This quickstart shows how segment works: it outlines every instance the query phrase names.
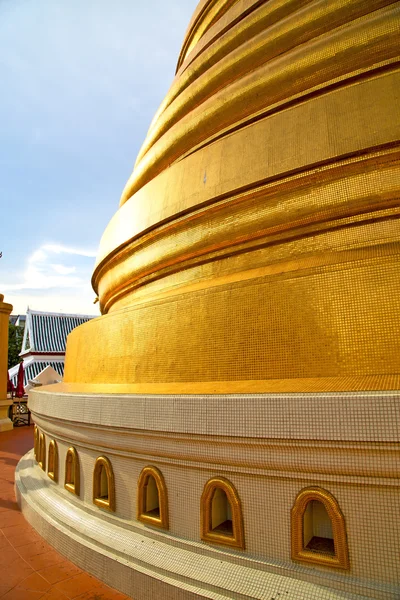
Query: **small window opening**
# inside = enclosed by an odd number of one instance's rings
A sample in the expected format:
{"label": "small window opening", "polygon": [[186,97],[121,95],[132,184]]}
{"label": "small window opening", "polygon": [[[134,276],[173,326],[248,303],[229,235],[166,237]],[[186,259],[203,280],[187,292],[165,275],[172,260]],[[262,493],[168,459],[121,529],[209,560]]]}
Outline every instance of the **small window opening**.
{"label": "small window opening", "polygon": [[97,458],[95,464],[93,475],[93,503],[102,508],[111,511],[115,511],[115,487],[113,471],[111,463],[107,457],[102,456]]}
{"label": "small window opening", "polygon": [[41,433],[39,437],[39,459],[38,463],[42,470],[45,470],[46,448],[45,445],[45,438],[43,433]]}
{"label": "small window opening", "polygon": [[156,518],[160,518],[160,510],[159,495],[157,485],[155,480],[153,476],[149,475],[146,482],[144,486],[144,508],[143,513]]}
{"label": "small window opening", "polygon": [[34,457],[37,462],[38,462],[39,458],[39,432],[37,427],[35,424],[34,431]]}
{"label": "small window opening", "polygon": [[109,495],[108,488],[108,480],[106,471],[104,466],[102,465],[100,469],[100,493],[99,498],[106,500],[108,500]]}
{"label": "small window opening", "polygon": [[307,505],[304,515],[303,527],[304,547],[313,552],[334,556],[335,552],[332,525],[330,518],[323,503],[317,500],[311,500]]}
{"label": "small window opening", "polygon": [[67,454],[66,465],[66,470],[65,483],[70,485],[73,486],[75,485],[75,481],[74,464],[73,455],[70,453]]}
{"label": "small window opening", "polygon": [[54,446],[50,444],[49,451],[48,466],[48,470],[49,472],[53,472],[54,470]]}
{"label": "small window opening", "polygon": [[79,496],[80,490],[80,480],[79,465],[79,461],[77,453],[75,449],[71,447],[67,452],[65,464],[65,483],[64,487],[70,492],[74,494]]}
{"label": "small window opening", "polygon": [[231,506],[225,491],[220,488],[216,488],[214,492],[212,500],[211,521],[211,529],[212,531],[221,533],[225,535],[229,535],[233,536],[232,511]]}
{"label": "small window opening", "polygon": [[137,511],[137,517],[139,521],[165,529],[169,529],[168,514],[168,506],[167,491],[162,473],[156,467],[148,466],[143,469],[139,477],[138,484]]}
{"label": "small window opening", "polygon": [[302,490],[297,496],[291,511],[292,547],[292,559],[298,561],[345,569],[349,569],[349,559],[345,520],[337,501],[330,492],[318,487],[309,487]]}
{"label": "small window opening", "polygon": [[219,477],[214,477],[207,482],[202,493],[200,509],[201,523],[201,539],[205,541],[243,549],[245,548],[243,520],[240,498],[233,484],[225,478]]}
{"label": "small window opening", "polygon": [[58,455],[56,441],[52,440],[49,445],[48,456],[48,477],[54,481],[58,481]]}

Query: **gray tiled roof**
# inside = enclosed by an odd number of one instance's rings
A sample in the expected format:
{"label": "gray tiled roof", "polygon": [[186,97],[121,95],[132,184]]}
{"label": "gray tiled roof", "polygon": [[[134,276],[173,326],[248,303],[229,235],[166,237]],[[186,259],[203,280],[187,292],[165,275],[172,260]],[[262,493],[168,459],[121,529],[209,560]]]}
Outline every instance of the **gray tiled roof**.
{"label": "gray tiled roof", "polygon": [[[34,380],[37,376],[43,369],[49,365],[55,369],[59,374],[62,379],[64,372],[64,361],[59,361],[35,360],[29,363],[28,364],[24,363],[24,387],[28,384],[29,380]],[[15,370],[15,375],[9,377],[16,388],[17,384],[18,371],[15,366],[12,370]]]}
{"label": "gray tiled roof", "polygon": [[22,350],[23,354],[29,350],[36,352],[48,352],[65,353],[67,335],[76,327],[90,320],[93,316],[83,315],[73,315],[32,311],[28,309]]}

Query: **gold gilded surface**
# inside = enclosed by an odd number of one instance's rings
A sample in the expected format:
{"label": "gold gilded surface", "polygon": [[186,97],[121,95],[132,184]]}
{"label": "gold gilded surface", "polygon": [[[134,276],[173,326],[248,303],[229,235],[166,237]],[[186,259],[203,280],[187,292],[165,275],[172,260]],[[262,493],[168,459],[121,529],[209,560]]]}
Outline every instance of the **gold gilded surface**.
{"label": "gold gilded surface", "polygon": [[[202,540],[241,549],[245,549],[245,543],[242,511],[240,498],[234,485],[228,480],[222,477],[214,477],[207,482],[202,493],[200,505],[200,535]],[[225,493],[229,503],[231,511],[232,523],[232,533],[227,533],[220,532],[212,529],[212,504],[214,495],[217,490],[221,490]]]}
{"label": "gold gilded surface", "polygon": [[296,272],[266,274],[247,280],[240,280],[170,297],[112,313],[92,322],[73,332],[69,339],[65,375],[65,382],[100,383],[138,383],[251,380],[388,375],[398,372],[398,337],[393,336],[400,308],[398,244],[394,244],[392,256],[375,255],[344,264],[312,267]]}
{"label": "gold gilded surface", "polygon": [[44,471],[46,470],[46,446],[45,437],[43,433],[40,433],[39,438],[39,458],[38,463],[41,469]]}
{"label": "gold gilded surface", "polygon": [[9,317],[13,308],[11,304],[4,302],[4,295],[0,293],[0,433],[3,431],[8,431],[13,429],[13,424],[9,416],[9,409],[13,402],[11,398],[8,398],[7,389],[8,356]]}
{"label": "gold gilded surface", "polygon": [[124,384],[118,383],[64,382],[56,386],[46,386],[42,393],[45,394],[53,392],[68,395],[73,394],[161,394],[181,395],[188,394],[223,394],[230,393],[234,394],[259,393],[294,393],[300,390],[305,393],[341,392],[350,391],[395,391],[400,389],[400,374],[391,375],[377,375],[357,377],[352,376],[346,377],[330,377],[265,380],[220,381],[144,383],[136,383]]}
{"label": "gold gilded surface", "polygon": [[[398,239],[397,223],[393,225],[391,220],[398,212],[398,187],[400,179],[399,151],[378,152],[373,156],[344,161],[339,165],[311,170],[299,176],[287,177],[279,181],[259,186],[206,206],[166,224],[134,240],[115,253],[111,264],[107,263],[96,271],[94,281],[98,282],[104,312],[138,303],[146,294],[154,297],[156,291],[167,292],[169,288],[209,278],[214,286],[217,277],[239,270],[244,271],[261,265],[274,264],[279,260],[313,256],[314,262],[332,262],[333,252],[339,262],[338,250],[366,247],[364,252],[371,252],[371,238],[379,243],[380,234],[376,233],[382,219],[386,219],[385,229],[392,228],[391,241]],[[381,190],[378,197],[375,189]],[[388,232],[383,241],[388,241]]]}
{"label": "gold gilded surface", "polygon": [[360,73],[371,72],[379,66],[389,62],[397,62],[399,53],[398,36],[400,25],[400,11],[396,3],[349,23],[296,48],[254,69],[248,69],[245,76],[231,83],[228,75],[226,82],[220,77],[216,92],[194,107],[175,124],[168,120],[169,108],[162,114],[167,121],[164,134],[137,163],[121,197],[121,205],[151,179],[200,143],[204,144],[217,133],[225,135],[240,124],[263,114],[281,109],[290,102],[301,99],[340,80],[342,86],[346,84],[346,80]]}
{"label": "gold gilded surface", "polygon": [[387,0],[361,0],[240,2],[201,2],[189,27],[179,60],[177,75],[150,128],[118,210],[102,238],[93,280],[103,316],[82,326],[69,335],[64,384],[82,389],[136,390],[140,393],[160,389],[160,393],[211,393],[275,391],[329,391],[395,389],[399,382],[400,362],[398,319],[400,304],[399,224],[400,206],[400,53],[399,49],[400,3]]}
{"label": "gold gilded surface", "polygon": [[179,59],[177,74],[165,98],[154,116],[150,128],[156,123],[163,112],[187,86],[197,79],[220,60],[268,27],[272,26],[309,2],[309,0],[266,0],[254,3],[254,0],[243,0],[239,3],[235,3],[203,36],[201,40],[192,50],[189,57],[185,60],[183,65]]}
{"label": "gold gilded surface", "polygon": [[[292,554],[292,559],[297,561],[339,568],[347,570],[350,568],[345,520],[336,499],[328,491],[318,487],[310,487],[302,490],[297,496],[291,512]],[[303,537],[304,523],[304,514],[309,502],[315,500],[321,502],[324,506],[331,521],[333,533],[334,547],[334,556],[312,551],[304,547]]]}
{"label": "gold gilded surface", "polygon": [[[332,0],[328,3],[312,3],[267,28],[262,20],[263,14],[254,15],[252,20],[265,27],[257,34],[242,40],[241,44],[211,66],[213,55],[220,46],[216,43],[195,61],[199,66],[191,64],[174,83],[158,116],[153,122],[137,159],[137,165],[159,138],[186,116],[192,123],[195,109],[203,113],[210,102],[216,111],[223,88],[226,95],[222,95],[224,120],[236,122],[255,108],[248,99],[237,107],[238,113],[233,109],[233,82],[237,81],[242,95],[248,85],[249,71],[256,77],[259,86],[260,79],[264,77],[272,87],[274,77],[284,78],[284,83],[276,91],[280,99],[289,98],[294,92],[309,91],[315,82],[309,77],[302,76],[301,69],[313,64],[313,75],[319,83],[327,77],[328,69],[318,62],[326,61],[328,52],[325,48],[311,59],[296,51],[294,57],[289,51],[326,33],[329,25],[331,31],[349,21],[354,21],[353,27],[365,27],[361,20],[361,26],[357,19],[374,9],[385,9],[392,15],[393,8],[386,9],[391,0],[374,0],[367,5],[361,0],[352,0],[345,3],[341,0]],[[352,73],[356,64],[361,69],[364,60],[376,62],[377,52],[372,52],[372,33],[363,30],[364,37],[359,36],[351,29],[346,35],[359,39],[359,43],[365,51],[365,36],[369,38],[368,49],[372,54],[357,61],[356,48],[352,44],[352,52],[348,60]],[[235,39],[240,39],[243,34],[241,21],[230,34]],[[343,61],[332,66],[342,79],[345,72]],[[289,75],[286,71],[296,68],[300,71],[297,78],[293,77],[289,84]],[[224,125],[221,119],[217,124],[211,126],[213,134]],[[186,126],[184,133],[185,142],[193,145]],[[205,128],[198,128],[195,124],[196,134],[204,136]],[[207,65],[207,71],[200,78],[200,65]],[[261,96],[257,101],[266,109],[265,97]],[[268,102],[274,104],[274,94],[268,92]],[[332,45],[333,41],[329,34],[324,45]],[[390,15],[387,30],[391,33],[392,19]],[[262,8],[269,14],[272,8],[268,4]],[[281,55],[286,53],[289,66],[285,64]],[[266,65],[266,73],[258,72],[261,65]],[[335,52],[339,52],[338,41],[335,39]],[[270,62],[277,58],[275,66]],[[197,77],[190,76],[195,70]],[[384,50],[388,57],[388,46]],[[314,43],[319,47],[321,40]],[[247,25],[247,18],[242,25]]]}
{"label": "gold gilded surface", "polygon": [[35,424],[34,426],[34,456],[36,461],[38,462],[39,460],[39,431],[37,426]]}
{"label": "gold gilded surface", "polygon": [[58,449],[57,444],[55,440],[51,440],[49,444],[48,455],[48,477],[54,481],[58,483]]}
{"label": "gold gilded surface", "polygon": [[239,0],[206,0],[206,2],[201,2],[197,9],[190,25],[184,41],[178,62],[178,68],[182,63],[204,34],[210,27],[214,23],[232,6]]}
{"label": "gold gilded surface", "polygon": [[[94,275],[94,286],[98,287],[97,271],[103,264],[108,270],[113,264],[115,250],[159,227],[165,222],[171,223],[185,214],[193,214],[202,206],[227,201],[232,197],[235,203],[250,190],[263,185],[279,186],[280,181],[284,185],[288,177],[293,177],[294,186],[302,176],[312,175],[317,184],[325,175],[329,180],[329,168],[324,172],[324,166],[341,168],[348,160],[361,161],[360,172],[365,174],[380,168],[378,163],[374,169],[368,162],[363,164],[362,160],[388,146],[398,146],[400,138],[400,114],[398,92],[400,85],[400,71],[396,71],[337,90],[333,90],[321,97],[312,98],[308,102],[271,116],[197,151],[169,168],[148,184],[118,210],[108,226],[100,243],[97,268]],[[328,202],[346,202],[347,188],[345,181],[332,198],[325,194],[321,198],[321,208]],[[379,199],[379,188],[370,188],[371,192]],[[291,205],[282,207],[290,219]],[[392,176],[392,185],[399,186],[398,176]],[[364,194],[365,186],[359,186],[359,195]],[[245,148],[245,152],[238,153],[238,148]],[[354,128],[354,135],[349,134]]]}

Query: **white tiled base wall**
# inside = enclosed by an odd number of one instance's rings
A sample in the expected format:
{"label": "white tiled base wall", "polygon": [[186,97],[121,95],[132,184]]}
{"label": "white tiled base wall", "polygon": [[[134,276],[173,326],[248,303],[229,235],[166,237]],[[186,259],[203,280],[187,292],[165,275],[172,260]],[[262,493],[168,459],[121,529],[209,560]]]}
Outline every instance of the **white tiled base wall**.
{"label": "white tiled base wall", "polygon": [[[17,485],[23,509],[31,523],[58,549],[85,569],[138,600],[150,598],[244,598],[306,600],[372,598],[378,600],[397,600],[400,596],[400,569],[396,554],[400,539],[398,511],[400,505],[398,472],[399,466],[397,394],[373,393],[294,395],[269,395],[206,397],[137,396],[68,396],[44,390],[32,393],[29,401],[34,420],[46,439],[46,451],[51,438],[57,442],[59,457],[59,483],[52,482],[31,457],[23,457],[17,472]],[[329,491],[336,499],[345,517],[350,558],[350,571],[295,563],[290,556],[290,512],[297,494],[306,486],[319,486]],[[200,499],[205,483],[213,476],[223,476],[234,484],[242,503],[246,549],[235,551],[200,541]],[[170,530],[164,532],[136,521],[137,483],[142,467],[154,465],[163,473],[168,493]],[[106,456],[111,462],[115,478],[116,513],[109,513],[92,504],[93,470],[98,456]],[[77,450],[80,463],[81,490],[79,499],[63,489],[66,451],[71,445]],[[385,428],[379,411],[393,414]],[[115,410],[107,410],[107,424],[103,422],[103,404]],[[290,410],[296,413],[297,422],[293,424]]]}

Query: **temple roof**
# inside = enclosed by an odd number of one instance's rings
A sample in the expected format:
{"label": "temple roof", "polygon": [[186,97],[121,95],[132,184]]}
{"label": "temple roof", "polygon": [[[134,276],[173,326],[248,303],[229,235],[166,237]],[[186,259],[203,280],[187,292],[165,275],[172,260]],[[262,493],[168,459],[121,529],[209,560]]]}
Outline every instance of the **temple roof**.
{"label": "temple roof", "polygon": [[[23,361],[24,371],[24,387],[28,386],[28,382],[34,379],[49,365],[54,368],[56,372],[60,375],[60,379],[62,379],[64,372],[64,358],[57,360],[44,360],[34,356],[32,356]],[[19,364],[9,369],[9,374],[10,378],[15,388],[17,385],[17,381],[19,366]]]}
{"label": "temple roof", "polygon": [[[35,379],[48,365],[52,366],[62,379],[64,373],[64,361],[67,337],[70,332],[78,326],[95,317],[89,315],[69,314],[34,311],[28,308],[27,310],[23,341],[20,356],[23,356],[24,376],[24,387],[31,380]],[[9,375],[12,382],[16,387],[19,364],[9,369]],[[53,355],[46,357],[42,355]]]}
{"label": "temple roof", "polygon": [[48,353],[65,353],[67,335],[76,327],[84,323],[93,318],[94,316],[74,314],[52,313],[35,311],[28,309],[21,354],[22,356],[29,352]]}

